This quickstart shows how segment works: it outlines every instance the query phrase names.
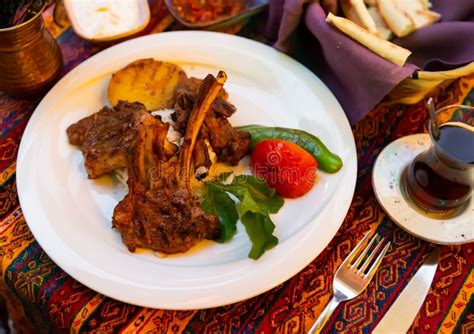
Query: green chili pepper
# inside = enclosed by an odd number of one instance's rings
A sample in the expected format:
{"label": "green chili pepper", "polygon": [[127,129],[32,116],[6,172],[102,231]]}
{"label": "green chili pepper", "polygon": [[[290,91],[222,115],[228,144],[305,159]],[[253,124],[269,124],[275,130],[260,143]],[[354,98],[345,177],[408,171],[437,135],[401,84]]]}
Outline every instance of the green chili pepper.
{"label": "green chili pepper", "polygon": [[257,125],[249,125],[240,127],[239,129],[249,132],[251,136],[251,150],[258,143],[264,140],[273,139],[288,140],[300,146],[310,153],[317,160],[319,168],[328,173],[334,173],[340,170],[343,164],[341,158],[337,155],[331,152],[322,142],[319,138],[311,134],[301,130],[277,127],[268,127]]}

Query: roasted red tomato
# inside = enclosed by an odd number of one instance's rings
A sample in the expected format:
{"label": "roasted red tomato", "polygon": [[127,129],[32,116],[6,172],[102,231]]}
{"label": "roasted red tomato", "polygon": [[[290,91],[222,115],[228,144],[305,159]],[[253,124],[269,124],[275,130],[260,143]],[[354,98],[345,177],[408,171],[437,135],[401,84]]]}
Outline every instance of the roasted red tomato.
{"label": "roasted red tomato", "polygon": [[307,193],[313,186],[316,180],[317,162],[313,156],[299,146],[289,141],[268,139],[258,143],[254,148],[251,155],[252,166],[257,176],[265,179],[269,186],[273,187],[282,197],[293,198],[299,197]]}

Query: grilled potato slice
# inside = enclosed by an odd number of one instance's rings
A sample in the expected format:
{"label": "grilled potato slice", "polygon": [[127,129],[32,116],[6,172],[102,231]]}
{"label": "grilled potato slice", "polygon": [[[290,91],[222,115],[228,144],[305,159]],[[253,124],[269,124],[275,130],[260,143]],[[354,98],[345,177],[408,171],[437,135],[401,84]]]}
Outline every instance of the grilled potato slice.
{"label": "grilled potato slice", "polygon": [[179,66],[169,62],[158,61],[150,58],[137,60],[131,63],[124,68],[114,73],[108,87],[108,97],[110,102],[114,106],[121,100],[132,102],[142,102],[148,110],[152,111],[172,107],[174,103],[173,98],[174,89],[177,83],[186,77],[186,73]]}

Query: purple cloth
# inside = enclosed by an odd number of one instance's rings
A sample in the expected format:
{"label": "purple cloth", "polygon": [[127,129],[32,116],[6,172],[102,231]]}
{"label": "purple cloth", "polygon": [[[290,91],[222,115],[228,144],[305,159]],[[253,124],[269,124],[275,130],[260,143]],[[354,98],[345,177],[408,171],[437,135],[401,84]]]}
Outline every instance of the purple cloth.
{"label": "purple cloth", "polygon": [[[275,41],[275,48],[290,53],[300,60],[320,77],[333,92],[343,107],[351,123],[354,124],[370,111],[386,95],[399,83],[418,69],[432,70],[444,70],[464,65],[474,60],[474,0],[433,0],[433,9],[442,15],[442,21],[431,26],[420,29],[404,38],[394,40],[395,43],[407,48],[413,52],[405,66],[399,67],[377,55],[351,39],[341,32],[325,23],[326,15],[318,3],[305,4],[306,0],[271,0],[267,32],[270,38]],[[303,21],[306,27],[295,32]]]}

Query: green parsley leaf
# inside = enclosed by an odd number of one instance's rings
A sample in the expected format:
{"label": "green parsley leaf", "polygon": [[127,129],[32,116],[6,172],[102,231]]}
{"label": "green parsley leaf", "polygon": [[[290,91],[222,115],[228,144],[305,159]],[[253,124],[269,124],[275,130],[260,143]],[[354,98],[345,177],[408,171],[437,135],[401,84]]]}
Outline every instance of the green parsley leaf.
{"label": "green parsley leaf", "polygon": [[224,242],[232,238],[236,231],[236,224],[239,217],[234,202],[227,193],[220,190],[211,183],[206,183],[207,192],[201,204],[202,209],[207,212],[218,216],[221,227],[221,232],[218,242]]}
{"label": "green parsley leaf", "polygon": [[251,259],[257,259],[267,250],[272,248],[278,244],[278,240],[273,234],[275,227],[269,216],[260,213],[248,212],[241,216],[241,221],[245,227],[247,233],[252,243],[252,248],[248,255]]}
{"label": "green parsley leaf", "polygon": [[[259,206],[263,206],[267,209],[269,213],[277,213],[284,203],[283,198],[277,194],[275,189],[268,186],[264,179],[249,175],[238,175],[233,180],[232,185],[237,185],[246,189],[249,191],[252,197]],[[235,193],[234,195],[238,197]]]}
{"label": "green parsley leaf", "polygon": [[[284,203],[284,200],[276,193],[275,189],[268,186],[265,180],[249,175],[240,175],[234,177],[233,181],[229,184],[224,184],[216,182],[211,182],[207,183],[207,193],[202,204],[204,210],[211,213],[218,215],[220,221],[225,221],[221,216],[229,215],[230,209],[230,204],[229,199],[234,204],[233,209],[236,210],[235,204],[227,193],[232,194],[240,200],[240,205],[237,206],[237,210],[241,220],[252,243],[252,248],[249,254],[250,258],[257,259],[267,250],[278,244],[278,240],[273,234],[275,227],[269,216],[270,213],[277,213]],[[235,218],[233,210],[232,212],[231,216]],[[221,226],[228,225],[221,222]],[[226,229],[222,233],[228,233]],[[222,234],[220,239],[223,239]]]}

